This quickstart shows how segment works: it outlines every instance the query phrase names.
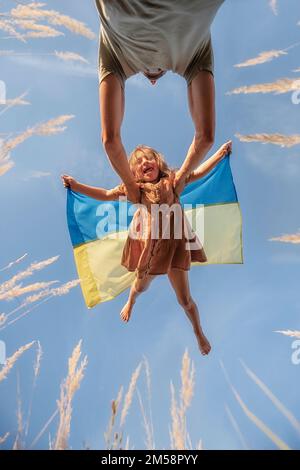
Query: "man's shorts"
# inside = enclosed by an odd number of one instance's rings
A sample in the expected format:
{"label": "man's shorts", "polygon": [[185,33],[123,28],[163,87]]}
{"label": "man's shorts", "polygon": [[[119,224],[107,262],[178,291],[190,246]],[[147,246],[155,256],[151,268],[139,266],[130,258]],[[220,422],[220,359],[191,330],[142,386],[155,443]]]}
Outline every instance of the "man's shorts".
{"label": "man's shorts", "polygon": [[208,40],[201,49],[197,52],[189,65],[186,70],[184,74],[184,78],[186,79],[188,87],[190,85],[193,79],[199,71],[205,70],[210,72],[214,77],[214,56],[211,37],[210,35]]}
{"label": "man's shorts", "polygon": [[[125,85],[126,77],[121,64],[116,56],[106,44],[101,34],[100,33],[99,46],[98,75],[99,85],[105,77],[112,73],[119,79],[122,88],[124,89]],[[185,71],[183,76],[186,80],[188,86],[190,85],[193,79],[200,70],[208,70],[214,77],[214,57],[211,36],[209,38],[194,56],[191,62]]]}

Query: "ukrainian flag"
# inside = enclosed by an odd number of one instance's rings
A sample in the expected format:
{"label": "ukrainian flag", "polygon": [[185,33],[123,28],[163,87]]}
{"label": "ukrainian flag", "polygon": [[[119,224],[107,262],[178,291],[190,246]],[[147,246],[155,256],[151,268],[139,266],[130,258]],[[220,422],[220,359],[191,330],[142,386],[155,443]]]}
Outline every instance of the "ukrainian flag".
{"label": "ukrainian flag", "polygon": [[[135,209],[134,205],[128,202],[110,201],[99,201],[68,189],[67,194],[67,221],[77,269],[86,306],[90,309],[99,303],[111,300],[130,286],[134,278],[135,274],[126,270],[120,263],[123,249],[127,236],[130,223]],[[240,208],[230,166],[229,153],[204,177],[188,185],[179,199],[184,206],[185,213],[203,246],[208,260],[203,263],[196,262],[192,265],[221,264],[243,264],[242,219]],[[199,218],[205,222],[199,224]]]}

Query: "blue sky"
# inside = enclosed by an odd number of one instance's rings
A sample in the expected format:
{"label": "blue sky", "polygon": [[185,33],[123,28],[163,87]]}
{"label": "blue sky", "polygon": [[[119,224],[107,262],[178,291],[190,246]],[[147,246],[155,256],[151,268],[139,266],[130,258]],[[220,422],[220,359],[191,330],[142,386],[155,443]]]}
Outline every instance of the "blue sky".
{"label": "blue sky", "polygon": [[[199,354],[192,330],[165,277],[158,277],[148,291],[140,297],[129,323],[123,324],[118,315],[129,293],[123,293],[115,299],[87,310],[79,286],[65,296],[51,299],[12,326],[0,331],[0,339],[6,342],[7,356],[31,340],[40,340],[43,350],[41,369],[34,395],[28,443],[33,440],[55,409],[61,383],[67,372],[67,360],[81,337],[82,349],[89,361],[82,384],[74,399],[70,443],[72,449],[80,449],[84,442],[94,449],[103,448],[103,437],[110,415],[110,404],[122,384],[127,388],[132,373],[145,354],[148,359],[152,376],[152,407],[155,441],[158,448],[169,448],[170,400],[170,380],[179,388],[182,355],[187,347],[196,369],[196,386],[191,408],[187,414],[188,429],[194,445],[201,439],[205,449],[241,449],[242,444],[227,415],[225,405],[229,406],[250,449],[274,449],[275,445],[246,417],[230,390],[220,366],[221,359],[234,385],[249,408],[292,448],[300,448],[299,435],[246,374],[239,360],[243,360],[300,420],[298,395],[300,366],[291,363],[292,339],[273,332],[286,329],[300,330],[299,272],[300,262],[299,245],[269,241],[269,238],[299,231],[299,146],[284,148],[269,144],[239,142],[235,134],[273,133],[298,134],[300,107],[291,102],[291,94],[272,94],[226,95],[228,91],[240,86],[298,77],[293,70],[300,66],[299,46],[291,49],[287,55],[255,67],[235,68],[234,64],[256,56],[262,51],[285,48],[300,41],[300,12],[297,0],[278,1],[278,15],[274,15],[266,0],[226,0],[220,9],[212,27],[215,61],[216,107],[217,116],[215,144],[210,154],[228,139],[233,139],[231,165],[243,217],[244,265],[195,266],[190,273],[191,292],[199,307],[203,326],[212,344],[212,352],[205,359]],[[28,91],[29,106],[15,107],[0,116],[2,133],[13,133],[63,114],[76,115],[67,124],[66,132],[53,136],[34,136],[12,151],[15,167],[1,177],[0,194],[1,199],[0,268],[28,252],[21,264],[0,273],[0,284],[33,262],[59,255],[58,261],[32,277],[28,282],[58,280],[63,283],[77,277],[65,216],[66,194],[59,177],[64,172],[87,184],[112,187],[120,182],[110,166],[101,144],[97,68],[98,40],[89,40],[66,31],[64,37],[30,40],[25,44],[13,39],[3,40],[0,48],[24,52],[32,52],[32,56],[1,57],[1,79],[6,83],[8,99]],[[153,87],[140,73],[126,82],[126,109],[122,132],[123,143],[128,154],[139,143],[158,148],[175,167],[183,160],[193,137],[193,126],[187,106],[186,82],[179,76],[169,72]],[[23,406],[26,413],[32,390],[32,365],[35,353],[32,348],[21,357],[0,388],[1,415],[0,437],[10,430],[11,435],[1,448],[11,448],[16,430],[17,378],[19,374]],[[78,2],[52,0],[47,2],[47,7],[84,21],[98,36],[99,20],[93,1]],[[144,449],[144,434],[137,396],[135,396],[126,424],[131,446]],[[82,55],[91,63],[78,65],[40,54],[55,50],[73,51]],[[54,438],[57,424],[55,420],[34,448],[48,448],[49,431]],[[17,300],[0,303],[0,313],[12,311],[19,304]],[[14,2],[1,1],[1,11],[7,11]],[[138,387],[145,393],[145,377],[143,372]]]}

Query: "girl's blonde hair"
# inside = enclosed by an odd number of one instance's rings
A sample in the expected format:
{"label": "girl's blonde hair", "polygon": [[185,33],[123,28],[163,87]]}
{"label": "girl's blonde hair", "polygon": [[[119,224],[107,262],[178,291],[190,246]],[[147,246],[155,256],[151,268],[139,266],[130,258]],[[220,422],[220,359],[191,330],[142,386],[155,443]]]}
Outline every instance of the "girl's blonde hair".
{"label": "girl's blonde hair", "polygon": [[170,174],[172,170],[168,165],[165,160],[163,154],[157,151],[153,148],[145,145],[138,145],[131,153],[129,157],[129,164],[131,171],[135,174],[134,170],[136,164],[138,153],[142,152],[143,153],[147,155],[147,154],[151,153],[154,157],[158,165],[160,171],[159,178],[166,176]]}

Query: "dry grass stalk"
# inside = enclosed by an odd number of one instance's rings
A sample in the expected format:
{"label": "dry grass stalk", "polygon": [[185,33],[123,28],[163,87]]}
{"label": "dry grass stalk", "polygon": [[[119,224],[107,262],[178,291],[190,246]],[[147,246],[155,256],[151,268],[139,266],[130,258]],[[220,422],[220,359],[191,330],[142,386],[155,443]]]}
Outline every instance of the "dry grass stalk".
{"label": "dry grass stalk", "polygon": [[104,434],[104,438],[107,451],[108,449],[109,451],[112,447],[112,442],[111,442],[113,430],[120,403],[121,403],[123,391],[123,387],[121,386],[116,400],[112,400],[111,407],[111,414],[107,430]]}
{"label": "dry grass stalk", "polygon": [[87,357],[86,355],[79,365],[78,364],[81,354],[81,345],[82,341],[81,339],[74,349],[68,363],[68,374],[61,386],[61,391],[60,398],[57,402],[60,417],[59,424],[53,448],[55,450],[64,450],[68,448],[68,440],[70,432],[70,428],[72,413],[72,401],[76,391],[79,389],[84,374],[84,370],[87,365]]}
{"label": "dry grass stalk", "polygon": [[28,285],[22,288],[20,284],[14,287],[10,290],[2,294],[0,294],[0,300],[10,300],[21,296],[27,293],[28,293],[47,288],[55,283],[60,282],[56,280],[52,281],[46,282],[39,282]]}
{"label": "dry grass stalk", "polygon": [[257,427],[259,429],[281,450],[290,450],[289,446],[278,436],[260,419],[248,408],[232,384],[230,380],[226,370],[222,362],[220,361],[221,366],[227,381],[238,403],[246,415]]}
{"label": "dry grass stalk", "polygon": [[49,258],[40,262],[35,262],[31,263],[29,267],[27,269],[20,272],[15,275],[10,279],[1,284],[0,285],[0,293],[1,295],[15,287],[16,283],[21,280],[34,274],[34,272],[41,270],[57,261],[58,257],[60,256],[55,256],[50,258]]}
{"label": "dry grass stalk", "polygon": [[287,409],[285,405],[281,402],[258,376],[248,367],[246,365],[243,361],[240,361],[243,367],[247,374],[251,379],[263,392],[268,398],[282,414],[290,423],[294,428],[300,435],[300,423],[291,412],[291,411]]}
{"label": "dry grass stalk", "polygon": [[6,441],[10,434],[8,431],[4,436],[0,437],[0,445],[1,445]]}
{"label": "dry grass stalk", "polygon": [[225,410],[232,425],[232,426],[237,434],[242,444],[243,449],[247,450],[249,449],[242,433],[239,426],[230,409],[226,404],[225,406]]}
{"label": "dry grass stalk", "polygon": [[172,436],[171,445],[177,450],[183,450],[187,449],[188,445],[187,441],[188,437],[186,423],[186,412],[191,403],[194,391],[195,381],[195,370],[193,362],[190,360],[187,349],[186,349],[183,355],[181,373],[181,381],[180,402],[178,406],[175,396],[175,389],[171,381],[171,410],[172,426],[171,430]]}

